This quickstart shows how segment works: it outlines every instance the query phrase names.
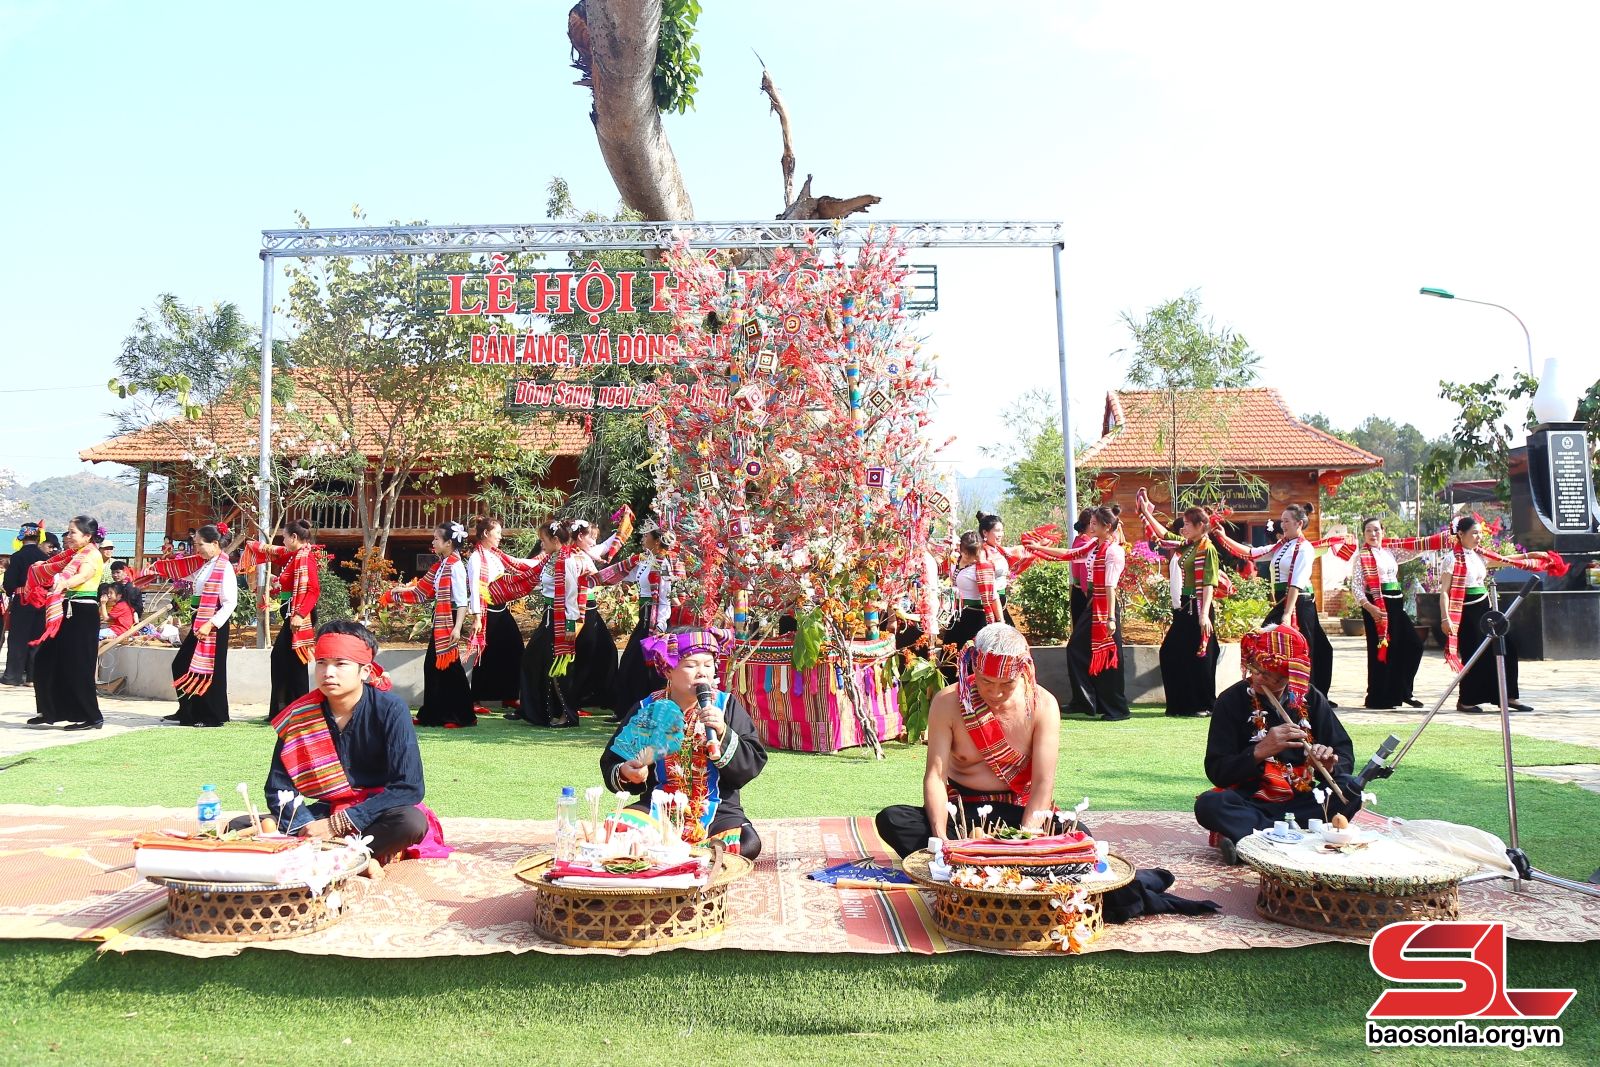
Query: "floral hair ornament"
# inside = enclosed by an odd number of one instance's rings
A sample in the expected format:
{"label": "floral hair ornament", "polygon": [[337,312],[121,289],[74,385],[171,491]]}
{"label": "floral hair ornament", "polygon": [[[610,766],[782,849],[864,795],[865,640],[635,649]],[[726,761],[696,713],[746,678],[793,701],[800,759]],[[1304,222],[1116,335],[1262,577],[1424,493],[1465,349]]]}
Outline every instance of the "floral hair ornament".
{"label": "floral hair ornament", "polygon": [[216,529],[221,536],[225,538],[231,536],[231,531],[229,525],[224,521],[219,521],[214,524]]}
{"label": "floral hair ornament", "polygon": [[733,637],[731,631],[719,628],[700,628],[683,632],[649,637],[640,643],[647,662],[663,674],[675,668],[684,657],[697,654],[709,654],[719,659],[724,655]]}
{"label": "floral hair ornament", "polygon": [[316,660],[344,659],[370,668],[369,684],[379,691],[388,691],[393,683],[376,661],[372,650],[366,641],[352,634],[328,633],[316,638],[313,655]]}
{"label": "floral hair ornament", "polygon": [[1264,671],[1286,675],[1288,679],[1288,690],[1292,697],[1291,703],[1304,703],[1310,682],[1310,670],[1308,645],[1303,635],[1293,628],[1281,626],[1272,626],[1247,633],[1241,640],[1241,664],[1245,675],[1252,670]]}
{"label": "floral hair ornament", "polygon": [[464,541],[466,537],[467,532],[464,526],[460,523],[455,521],[450,521],[449,526],[453,541]]}

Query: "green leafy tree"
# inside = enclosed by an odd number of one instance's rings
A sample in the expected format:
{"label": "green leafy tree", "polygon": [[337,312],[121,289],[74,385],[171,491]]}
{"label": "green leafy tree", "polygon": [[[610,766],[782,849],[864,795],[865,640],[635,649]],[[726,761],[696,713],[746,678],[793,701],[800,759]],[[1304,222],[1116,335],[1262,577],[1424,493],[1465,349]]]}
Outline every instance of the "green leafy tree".
{"label": "green leafy tree", "polygon": [[[1024,392],[1007,412],[1004,422],[1012,432],[1011,444],[983,448],[983,453],[1004,463],[1005,488],[999,503],[999,513],[1008,528],[1018,532],[1050,521],[1066,527],[1074,517],[1065,515],[1065,473],[1059,412],[1055,395],[1051,391],[1037,388]],[[1079,506],[1090,506],[1097,497],[1092,474],[1075,465]],[[962,513],[960,523],[971,522],[971,510]]]}
{"label": "green leafy tree", "polygon": [[[1117,353],[1128,358],[1126,381],[1130,387],[1163,393],[1164,420],[1155,442],[1167,459],[1161,467],[1151,469],[1166,478],[1175,510],[1216,497],[1213,487],[1223,482],[1246,483],[1259,480],[1204,459],[1224,441],[1230,416],[1229,405],[1212,391],[1245,387],[1255,383],[1260,358],[1243,335],[1203,315],[1197,292],[1193,291],[1150,309],[1141,318],[1125,311],[1120,318],[1132,336],[1134,345]],[[1190,474],[1191,489],[1180,494],[1180,475]]]}
{"label": "green leafy tree", "polygon": [[[351,469],[355,516],[363,535],[358,600],[369,605],[378,593],[374,568],[384,559],[402,492],[437,493],[443,476],[469,472],[486,482],[515,468],[522,457],[518,431],[503,408],[506,375],[470,365],[464,357],[474,332],[486,332],[492,324],[480,317],[438,314],[416,295],[423,280],[445,274],[482,272],[483,266],[468,254],[429,254],[305,260],[289,269],[288,315],[299,332],[293,348],[298,384],[328,405],[327,426]],[[508,257],[506,268],[515,272],[532,262],[524,257]]]}

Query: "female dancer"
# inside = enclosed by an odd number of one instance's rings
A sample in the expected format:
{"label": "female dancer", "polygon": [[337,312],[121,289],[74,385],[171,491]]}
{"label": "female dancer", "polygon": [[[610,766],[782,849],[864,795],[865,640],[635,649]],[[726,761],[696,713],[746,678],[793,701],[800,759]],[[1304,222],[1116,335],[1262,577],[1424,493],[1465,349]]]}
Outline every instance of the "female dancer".
{"label": "female dancer", "polygon": [[1004,525],[999,515],[981,511],[977,512],[977,531],[980,535],[982,557],[993,569],[995,590],[1001,607],[1001,620],[1010,625],[1013,621],[1006,606],[1009,584],[1015,577],[1020,575],[1032,561],[1027,549],[1020,547],[1008,547],[1004,545]]}
{"label": "female dancer", "polygon": [[[563,673],[560,659],[551,674],[560,678],[569,712],[560,725],[577,725],[577,709],[598,706],[609,706],[618,664],[617,650],[608,627],[595,602],[599,584],[596,562],[611,559],[621,544],[616,534],[597,545],[595,527],[581,519],[570,522],[572,549],[566,560],[564,593],[565,619],[571,647],[569,664]],[[562,633],[557,631],[557,645],[561,645]]]}
{"label": "female dancer", "polygon": [[510,556],[499,548],[503,533],[503,522],[496,516],[478,516],[473,521],[472,537],[473,547],[466,564],[469,619],[472,647],[480,654],[471,676],[471,695],[478,704],[497,699],[508,712],[515,711],[520,702],[520,664],[525,651],[521,634],[505,603],[498,600],[491,594],[491,584],[505,573],[530,573],[544,561],[542,556],[529,559]]}
{"label": "female dancer", "polygon": [[413,725],[452,728],[476,726],[477,722],[467,678],[459,656],[461,632],[467,611],[469,591],[465,568],[459,556],[467,537],[466,529],[458,522],[440,523],[433,534],[432,549],[439,559],[427,576],[386,592],[379,603],[432,604],[433,618],[429,648],[423,664],[423,698]]}
{"label": "female dancer", "polygon": [[1209,539],[1210,519],[1208,510],[1195,506],[1184,511],[1179,532],[1160,525],[1153,506],[1141,489],[1138,501],[1148,536],[1172,542],[1180,590],[1175,599],[1172,620],[1160,649],[1160,665],[1167,706],[1165,715],[1177,717],[1209,717],[1215,696],[1216,666],[1220,651],[1215,632],[1214,598],[1220,568],[1217,550]]}
{"label": "female dancer", "polygon": [[[1454,561],[1449,585],[1440,591],[1441,613],[1447,638],[1446,663],[1457,672],[1462,668],[1462,650],[1474,650],[1483,637],[1482,618],[1493,608],[1495,598],[1490,595],[1487,576],[1491,567],[1511,565],[1530,570],[1546,571],[1558,577],[1566,572],[1567,564],[1556,552],[1537,552],[1505,557],[1481,547],[1481,529],[1477,516],[1467,515],[1456,519],[1452,546]],[[1461,682],[1456,710],[1471,713],[1482,712],[1481,704],[1499,705],[1499,689],[1495,655],[1492,649],[1481,656]],[[1505,673],[1509,708],[1524,713],[1534,709],[1519,699],[1517,648],[1514,629],[1506,635]]]}
{"label": "female dancer", "polygon": [[[1312,686],[1326,697],[1331,684],[1332,646],[1321,626],[1310,586],[1313,565],[1319,545],[1306,538],[1302,532],[1313,509],[1311,503],[1287,505],[1279,517],[1281,537],[1275,544],[1257,547],[1245,545],[1229,537],[1222,527],[1222,512],[1214,513],[1211,519],[1214,539],[1235,556],[1253,562],[1271,556],[1272,587],[1277,601],[1262,622],[1262,626],[1284,624],[1298,629],[1307,640],[1310,652]],[[1329,698],[1330,708],[1338,706]]]}
{"label": "female dancer", "polygon": [[[508,717],[520,717],[531,725],[551,726],[553,710],[563,720],[567,718],[564,699],[550,674],[555,654],[555,636],[558,611],[556,604],[556,576],[565,566],[568,531],[565,522],[551,520],[541,525],[538,531],[543,562],[537,570],[537,590],[543,610],[539,626],[527,644],[521,662],[520,707],[517,713],[508,713]],[[506,576],[497,581],[498,586],[517,580],[515,576]]]}
{"label": "female dancer", "polygon": [[190,727],[220,727],[230,720],[227,690],[227,662],[231,616],[237,603],[238,585],[235,571],[222,547],[225,526],[208,524],[196,530],[193,541],[194,555],[202,562],[193,576],[194,613],[187,636],[172,663],[172,674],[179,697],[177,711],[163,720]]}
{"label": "female dancer", "polygon": [[675,535],[657,527],[649,527],[642,534],[643,551],[602,571],[599,577],[602,585],[625,579],[634,583],[638,593],[638,621],[621,658],[614,681],[610,706],[619,722],[645,697],[661,686],[661,675],[647,662],[641,643],[650,636],[666,634],[672,612],[671,591],[678,563],[671,555]]}
{"label": "female dancer", "polygon": [[1350,589],[1362,607],[1367,653],[1367,689],[1364,707],[1371,709],[1394,709],[1402,704],[1419,709],[1423,704],[1413,698],[1414,680],[1423,656],[1423,645],[1408,614],[1398,574],[1399,565],[1413,558],[1426,548],[1441,549],[1443,536],[1426,539],[1385,539],[1382,520],[1370,517],[1363,522],[1363,541],[1351,570]]}
{"label": "female dancer", "polygon": [[269,718],[310,691],[308,670],[315,638],[316,608],[320,595],[317,555],[309,522],[296,519],[285,527],[282,547],[258,542],[248,545],[241,557],[241,567],[247,570],[264,561],[278,569],[271,589],[283,608],[283,622],[274,643],[270,660],[271,688]]}
{"label": "female dancer", "polygon": [[103,723],[95,686],[99,617],[98,592],[104,563],[98,545],[102,538],[96,519],[80,515],[71,520],[63,534],[63,550],[51,559],[34,563],[30,569],[29,582],[35,607],[44,609],[43,636],[37,638],[33,669],[36,715],[27,721],[31,725],[66,723],[68,732],[102,728]]}
{"label": "female dancer", "polygon": [[[1071,572],[1072,582],[1069,597],[1069,612],[1071,625],[1075,628],[1089,607],[1089,598],[1086,591],[1089,580],[1089,573],[1082,559],[1071,563]],[[1074,536],[1070,547],[1078,548],[1090,543],[1093,539],[1087,532],[1092,510],[1091,508],[1080,509],[1079,515],[1073,525]]]}
{"label": "female dancer", "polygon": [[[995,572],[985,555],[978,531],[969,531],[962,534],[959,543],[959,559],[954,580],[960,613],[952,625],[939,634],[940,647],[954,645],[958,655],[983,627],[991,623],[1002,621],[1003,609],[998,597]],[[940,666],[948,684],[956,683],[957,665],[954,659]]]}
{"label": "female dancer", "polygon": [[1042,545],[1030,545],[1030,551],[1038,558],[1069,562],[1084,559],[1089,571],[1089,626],[1074,626],[1068,645],[1069,674],[1074,692],[1074,705],[1081,697],[1090,714],[1098,714],[1103,721],[1120,721],[1130,718],[1124,684],[1121,656],[1120,616],[1116,589],[1125,565],[1119,506],[1112,505],[1093,508],[1087,530],[1093,539],[1078,548],[1060,549]]}

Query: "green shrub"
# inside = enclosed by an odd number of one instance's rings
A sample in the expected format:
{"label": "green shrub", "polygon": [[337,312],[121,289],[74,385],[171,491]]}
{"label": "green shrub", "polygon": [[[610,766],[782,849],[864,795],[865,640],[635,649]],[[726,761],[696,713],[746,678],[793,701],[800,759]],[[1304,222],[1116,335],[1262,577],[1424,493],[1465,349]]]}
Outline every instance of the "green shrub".
{"label": "green shrub", "polygon": [[1020,616],[1033,644],[1064,641],[1070,630],[1071,565],[1067,563],[1048,562],[1034,564],[1009,586],[1008,607]]}
{"label": "green shrub", "polygon": [[334,574],[328,564],[328,556],[320,555],[318,573],[320,589],[316,611],[319,623],[340,619],[350,619],[352,614],[349,582]]}
{"label": "green shrub", "polygon": [[1269,580],[1257,576],[1242,580],[1234,573],[1235,590],[1232,596],[1215,601],[1218,639],[1222,641],[1236,641],[1246,633],[1256,628],[1275,602]]}

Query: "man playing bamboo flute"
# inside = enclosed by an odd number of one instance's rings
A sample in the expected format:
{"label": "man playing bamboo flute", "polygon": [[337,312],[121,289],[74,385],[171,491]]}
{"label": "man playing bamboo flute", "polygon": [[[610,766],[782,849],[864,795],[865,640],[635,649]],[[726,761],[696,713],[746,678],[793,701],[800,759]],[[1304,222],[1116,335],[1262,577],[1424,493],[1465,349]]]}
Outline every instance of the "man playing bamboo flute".
{"label": "man playing bamboo flute", "polygon": [[[422,803],[424,792],[423,767],[408,707],[390,688],[390,683],[375,660],[379,644],[367,628],[353,621],[337,620],[322,625],[315,639],[313,676],[318,687],[272,716],[271,723],[278,737],[266,783],[266,803],[271,814],[280,815],[285,831],[323,840],[357,836],[369,837],[372,854],[380,863],[399,858],[435,858],[449,855],[436,817]],[[279,793],[299,793],[304,803],[283,811]]]}
{"label": "man playing bamboo flute", "polygon": [[[1291,812],[1303,829],[1310,819],[1330,820],[1334,815],[1353,816],[1361,809],[1361,787],[1351,776],[1354,760],[1351,740],[1322,693],[1310,685],[1310,656],[1305,638],[1293,628],[1278,625],[1247,634],[1241,642],[1241,659],[1247,677],[1221,693],[1214,703],[1205,758],[1205,772],[1216,788],[1197,797],[1194,810],[1199,824],[1211,831],[1227,863],[1237,863],[1233,844],[1258,829],[1268,829]],[[1322,764],[1346,794],[1341,801],[1306,757]],[[1273,704],[1273,697],[1289,715],[1286,723]]]}
{"label": "man playing bamboo flute", "polygon": [[1031,652],[1022,633],[1002,622],[985,626],[961,653],[957,682],[935,695],[929,713],[923,806],[895,805],[880,811],[875,819],[879,837],[902,857],[926,846],[930,837],[947,839],[972,832],[981,822],[1041,830],[1051,811],[1058,751],[1060,712],[1055,698],[1037,684]]}

